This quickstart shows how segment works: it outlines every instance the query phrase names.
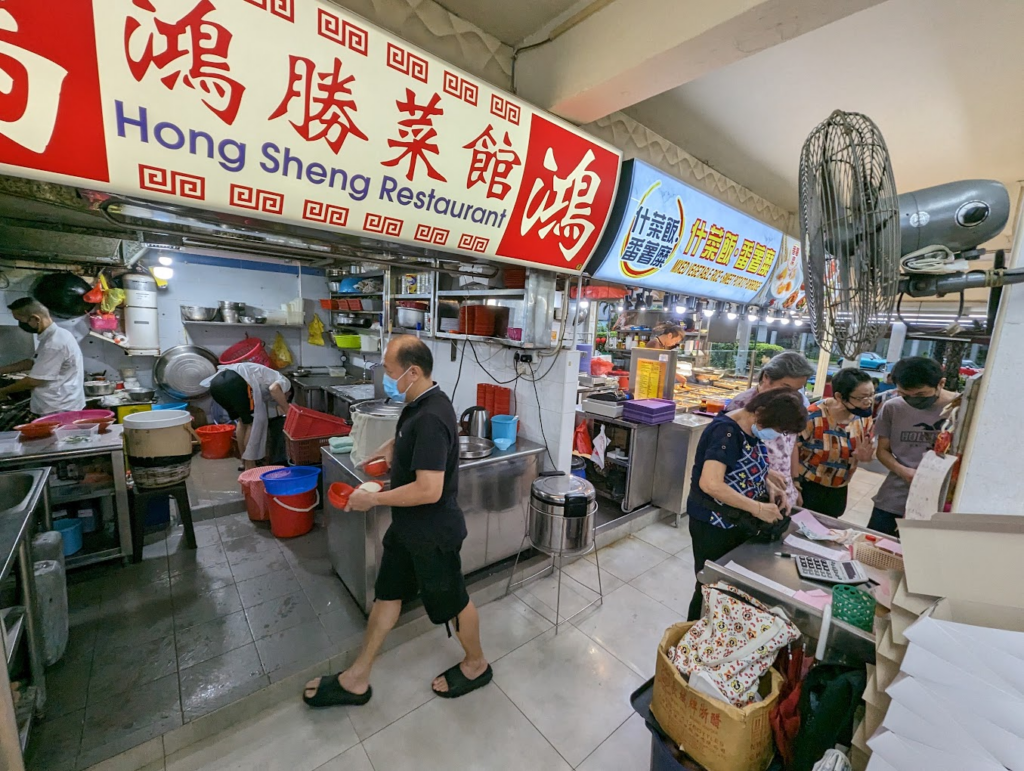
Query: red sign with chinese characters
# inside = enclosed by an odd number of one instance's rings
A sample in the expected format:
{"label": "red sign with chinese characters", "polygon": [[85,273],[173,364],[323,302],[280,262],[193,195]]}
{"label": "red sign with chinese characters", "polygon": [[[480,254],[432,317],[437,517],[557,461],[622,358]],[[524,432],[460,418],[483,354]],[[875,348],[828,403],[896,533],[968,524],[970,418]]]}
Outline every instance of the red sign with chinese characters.
{"label": "red sign with chinese characters", "polygon": [[283,220],[318,228],[578,273],[597,245],[609,215],[621,164],[619,151],[455,69],[324,0],[63,0],[59,11],[37,0],[0,1],[0,172],[158,200],[177,199],[190,206]]}

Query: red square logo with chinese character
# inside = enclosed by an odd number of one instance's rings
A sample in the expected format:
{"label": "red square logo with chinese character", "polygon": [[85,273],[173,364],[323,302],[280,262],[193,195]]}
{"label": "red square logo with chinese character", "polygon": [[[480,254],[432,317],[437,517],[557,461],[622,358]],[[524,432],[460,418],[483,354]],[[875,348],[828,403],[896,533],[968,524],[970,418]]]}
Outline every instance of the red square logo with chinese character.
{"label": "red square logo with chinese character", "polygon": [[38,0],[5,0],[0,6],[0,118],[0,163],[105,182],[109,181],[93,17],[91,0],[62,0],[59,10],[49,3]]}
{"label": "red square logo with chinese character", "polygon": [[498,255],[570,270],[580,270],[596,246],[610,211],[617,181],[620,156],[602,146],[534,114],[532,118],[529,144],[522,183],[509,222],[497,251]]}

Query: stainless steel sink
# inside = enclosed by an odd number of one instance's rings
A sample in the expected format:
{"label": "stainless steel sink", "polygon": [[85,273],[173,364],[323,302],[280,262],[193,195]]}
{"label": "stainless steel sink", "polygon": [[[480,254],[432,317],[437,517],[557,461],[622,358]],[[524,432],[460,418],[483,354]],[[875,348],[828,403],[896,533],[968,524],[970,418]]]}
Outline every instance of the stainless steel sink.
{"label": "stainless steel sink", "polygon": [[25,513],[28,508],[33,507],[37,503],[43,487],[46,483],[49,468],[27,469],[0,473],[0,516],[14,515],[19,516]]}

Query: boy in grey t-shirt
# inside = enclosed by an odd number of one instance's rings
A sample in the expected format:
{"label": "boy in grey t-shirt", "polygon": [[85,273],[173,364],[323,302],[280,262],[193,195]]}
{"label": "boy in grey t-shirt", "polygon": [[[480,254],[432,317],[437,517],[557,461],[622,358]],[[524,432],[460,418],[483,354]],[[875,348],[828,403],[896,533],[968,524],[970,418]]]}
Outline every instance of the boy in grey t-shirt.
{"label": "boy in grey t-shirt", "polygon": [[884,404],[875,424],[875,432],[878,442],[878,460],[890,471],[874,498],[875,505],[868,528],[891,535],[897,535],[898,522],[904,515],[911,481],[926,452],[932,448],[941,427],[943,409],[957,397],[955,393],[943,389],[945,382],[941,367],[937,361],[923,357],[911,357],[899,361],[894,368],[892,375],[899,394]]}

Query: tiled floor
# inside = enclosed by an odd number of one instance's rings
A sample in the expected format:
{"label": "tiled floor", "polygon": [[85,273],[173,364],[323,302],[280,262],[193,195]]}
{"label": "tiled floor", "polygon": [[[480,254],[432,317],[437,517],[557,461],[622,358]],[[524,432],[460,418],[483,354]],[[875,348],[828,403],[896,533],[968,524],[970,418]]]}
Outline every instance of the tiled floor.
{"label": "tiled floor", "polygon": [[[600,550],[605,602],[578,615],[554,634],[556,578],[546,577],[481,608],[483,645],[495,668],[495,684],[457,701],[437,699],[430,690],[431,679],[460,658],[461,650],[439,627],[385,653],[374,668],[374,699],[362,708],[314,711],[301,704],[299,696],[212,737],[164,756],[161,742],[147,771],[220,771],[258,769],[300,771],[404,771],[516,769],[606,771],[647,768],[650,735],[629,704],[629,694],[654,673],[656,646],[666,627],[684,618],[694,582],[689,535],[665,520]],[[282,543],[239,516],[199,524],[200,551],[181,552],[177,535],[149,544],[144,563],[72,587],[73,641],[65,660],[51,671],[51,708],[30,761],[30,771],[82,768],[323,659],[333,643],[358,640],[364,620],[330,570],[322,532]],[[593,554],[567,567],[562,586],[562,617],[569,616],[596,596],[597,573]],[[861,470],[851,490],[849,519],[863,525],[870,513],[870,496],[883,477]]]}
{"label": "tiled floor", "polygon": [[180,526],[163,534],[148,537],[144,561],[126,568],[116,565],[72,573],[69,594],[71,617],[70,647],[64,659],[46,673],[49,692],[47,717],[34,735],[28,760],[30,771],[84,768],[236,700],[357,643],[366,624],[361,612],[330,568],[324,529],[318,525],[310,534],[286,541],[274,538],[265,524],[253,524],[244,513],[196,523],[198,551],[185,549]]}

